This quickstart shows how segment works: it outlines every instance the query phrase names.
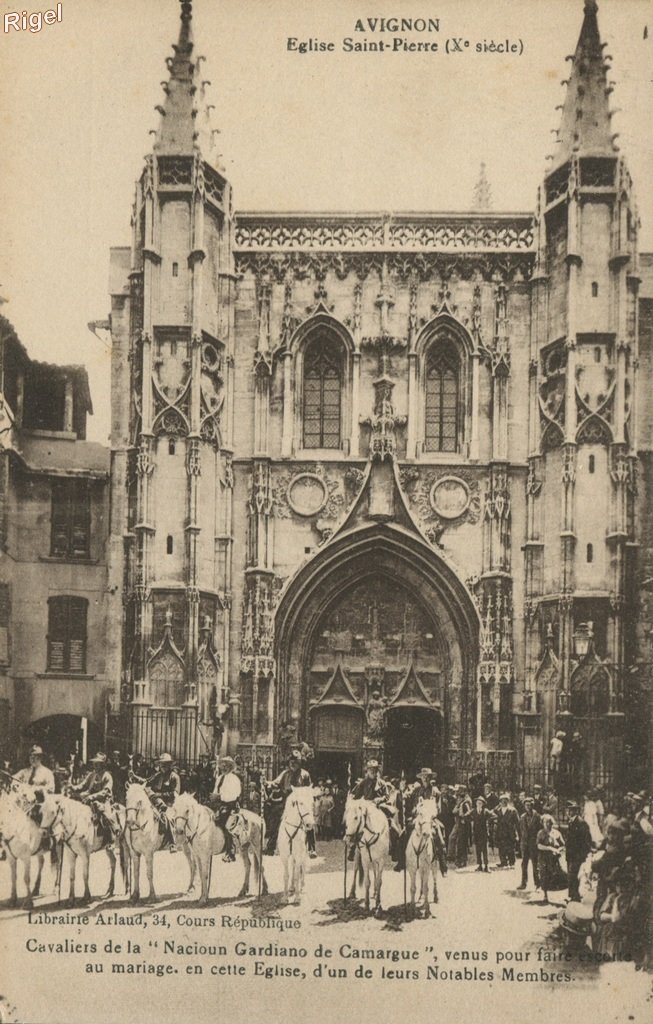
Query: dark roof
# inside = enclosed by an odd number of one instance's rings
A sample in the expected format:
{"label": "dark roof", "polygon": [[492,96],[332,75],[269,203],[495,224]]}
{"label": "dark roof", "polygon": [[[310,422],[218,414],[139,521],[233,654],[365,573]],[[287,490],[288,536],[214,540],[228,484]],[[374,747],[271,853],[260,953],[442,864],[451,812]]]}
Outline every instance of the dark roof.
{"label": "dark roof", "polygon": [[60,473],[64,475],[76,474],[103,477],[108,475],[110,464],[110,453],[108,448],[96,442],[73,440],[62,438],[43,438],[24,433],[20,437],[20,448],[18,453],[27,469],[37,472]]}

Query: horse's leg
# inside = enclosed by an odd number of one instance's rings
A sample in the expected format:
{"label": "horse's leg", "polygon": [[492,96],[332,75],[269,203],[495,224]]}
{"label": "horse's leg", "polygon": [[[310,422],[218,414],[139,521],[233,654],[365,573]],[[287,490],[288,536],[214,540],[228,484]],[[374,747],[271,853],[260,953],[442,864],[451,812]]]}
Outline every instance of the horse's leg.
{"label": "horse's leg", "polygon": [[131,867],[131,883],[130,904],[137,904],[140,899],[140,871],[141,855],[134,850],[133,847],[130,847]]}
{"label": "horse's leg", "polygon": [[183,846],[183,851],[189,867],[190,879],[186,894],[190,894],[193,890],[195,881],[196,866],[195,859],[192,853],[189,842],[185,842]]}
{"label": "horse's leg", "polygon": [[431,870],[433,883],[433,902],[438,903],[437,874],[437,869],[438,867],[436,858],[434,859]]}
{"label": "horse's leg", "polygon": [[34,898],[40,894],[41,881],[44,862],[44,853],[41,852],[36,854],[37,860],[37,873],[31,894]]}
{"label": "horse's leg", "polygon": [[29,909],[33,906],[31,887],[30,881],[31,875],[31,856],[28,854],[27,858],[23,860],[24,871],[23,869],[24,882],[26,890],[26,895],[23,902],[24,908]]}
{"label": "horse's leg", "polygon": [[68,847],[66,847],[70,861],[69,868],[69,887],[68,898],[66,901],[66,905],[73,908],[75,904],[75,880],[77,855]]}
{"label": "horse's leg", "polygon": [[256,834],[251,845],[256,872],[256,881],[258,884],[258,889],[262,895],[266,895],[268,891],[267,882],[265,876],[262,852],[265,836],[261,828],[257,838]]}
{"label": "horse's leg", "polygon": [[288,856],[283,860],[284,872],[284,899],[287,904],[289,897],[289,874],[290,860],[291,858],[289,853]]}
{"label": "horse's leg", "polygon": [[241,898],[248,894],[249,890],[249,886],[251,869],[251,862],[249,850],[249,843],[244,846],[241,846],[240,854],[244,865],[245,871],[243,882],[237,898]]}
{"label": "horse's leg", "polygon": [[18,901],[17,894],[17,860],[7,847],[8,860],[10,865],[11,883],[11,889],[10,906],[15,907]]}
{"label": "horse's leg", "polygon": [[107,891],[102,898],[109,898],[113,896],[115,891],[116,858],[115,852],[111,848],[107,847],[106,850],[109,860],[110,866],[110,877]]}
{"label": "horse's leg", "polygon": [[352,878],[349,894],[349,898],[355,898],[356,894],[356,880],[361,867],[359,847],[356,847],[353,865]]}
{"label": "horse's leg", "polygon": [[210,862],[211,864],[211,854],[210,852],[202,856],[198,856],[197,863],[200,876],[201,888],[200,905],[207,905],[209,896],[209,883],[208,885]]}
{"label": "horse's leg", "polygon": [[423,906],[424,917],[426,918],[430,917],[429,885],[430,866],[426,861],[422,868],[422,884]]}
{"label": "horse's leg", "polygon": [[148,896],[148,902],[156,902],[158,899],[155,889],[154,882],[154,874],[153,870],[154,858],[154,851],[150,850],[146,855],[146,869],[149,893]]}
{"label": "horse's leg", "polygon": [[[83,905],[88,904],[91,900],[91,896],[89,884],[90,860],[90,851],[87,849],[83,849],[81,856],[82,860],[83,878],[84,889],[83,900]],[[114,859],[114,868],[115,866],[115,857]]]}
{"label": "horse's leg", "polygon": [[382,913],[382,904],[381,897],[382,877],[383,873],[382,870],[381,861],[379,861],[374,865],[375,883],[375,909],[374,913],[377,918],[381,917]]}
{"label": "horse's leg", "polygon": [[363,866],[363,870],[364,878],[363,876],[364,888],[364,900],[365,910],[368,914],[370,910],[370,887],[371,881],[369,868],[369,864],[367,867]]}

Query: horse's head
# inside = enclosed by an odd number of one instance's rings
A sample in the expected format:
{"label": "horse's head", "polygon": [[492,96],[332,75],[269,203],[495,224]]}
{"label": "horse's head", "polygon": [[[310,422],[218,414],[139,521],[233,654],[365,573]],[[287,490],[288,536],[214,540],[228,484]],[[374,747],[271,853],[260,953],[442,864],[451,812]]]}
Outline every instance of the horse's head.
{"label": "horse's head", "polygon": [[309,787],[293,787],[287,798],[286,803],[285,815],[288,816],[289,811],[298,816],[302,827],[305,831],[309,831],[315,828],[313,790]]}
{"label": "horse's head", "polygon": [[38,800],[40,813],[39,818],[40,827],[45,830],[50,831],[55,839],[61,839],[64,833],[62,797],[50,794],[43,794],[42,799]]}
{"label": "horse's head", "polygon": [[436,828],[436,821],[438,813],[438,809],[436,801],[432,799],[420,799],[416,811],[414,824],[416,834],[421,835],[432,836]]}
{"label": "horse's head", "polygon": [[126,829],[133,830],[142,828],[142,821],[138,821],[143,817],[143,811],[150,807],[150,802],[146,792],[144,786],[132,783],[126,790]]}
{"label": "horse's head", "polygon": [[366,813],[366,802],[360,799],[355,799],[350,795],[347,799],[343,819],[345,831],[345,839],[352,841],[358,837],[363,829]]}
{"label": "horse's head", "polygon": [[176,836],[181,837],[195,831],[194,824],[199,806],[194,798],[190,793],[184,793],[177,796],[171,806],[167,808],[166,815],[171,825]]}

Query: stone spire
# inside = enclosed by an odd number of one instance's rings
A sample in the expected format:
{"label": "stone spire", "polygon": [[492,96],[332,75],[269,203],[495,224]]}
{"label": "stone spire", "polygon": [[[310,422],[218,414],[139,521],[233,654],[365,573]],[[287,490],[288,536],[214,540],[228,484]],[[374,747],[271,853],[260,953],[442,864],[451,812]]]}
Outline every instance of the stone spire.
{"label": "stone spire", "polygon": [[472,208],[476,212],[486,212],[492,209],[492,203],[491,188],[486,173],[486,165],[483,161],[480,166],[479,176],[476,185],[474,186]]}
{"label": "stone spire", "polygon": [[166,62],[169,73],[168,81],[162,84],[165,94],[164,103],[156,108],[161,115],[154,144],[154,152],[159,155],[188,155],[200,151],[205,159],[210,159],[214,146],[215,133],[211,127],[210,116],[211,106],[206,104],[205,88],[211,83],[201,81],[200,64],[204,58],[195,54],[192,27],[192,0],[180,0],[180,27],[178,41],[173,47],[174,55],[167,58]]}
{"label": "stone spire", "polygon": [[567,83],[566,97],[562,109],[561,126],[558,133],[558,145],[554,154],[554,161],[556,165],[565,161],[574,153],[601,156],[613,155],[617,148],[614,144],[609,103],[610,91],[607,76],[610,66],[606,62],[598,26],[596,0],[585,0],[583,23],[574,56],[566,58],[572,61],[571,73]]}

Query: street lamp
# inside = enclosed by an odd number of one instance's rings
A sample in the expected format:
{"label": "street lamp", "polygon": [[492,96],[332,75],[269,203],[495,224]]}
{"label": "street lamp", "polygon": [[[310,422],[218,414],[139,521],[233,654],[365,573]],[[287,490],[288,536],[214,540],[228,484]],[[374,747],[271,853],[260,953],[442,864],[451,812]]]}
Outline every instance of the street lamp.
{"label": "street lamp", "polygon": [[580,661],[587,655],[593,640],[593,621],[578,624],[573,634],[573,640],[574,652]]}

